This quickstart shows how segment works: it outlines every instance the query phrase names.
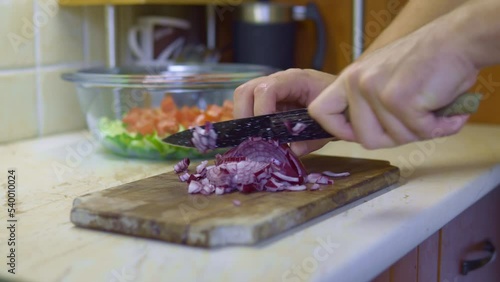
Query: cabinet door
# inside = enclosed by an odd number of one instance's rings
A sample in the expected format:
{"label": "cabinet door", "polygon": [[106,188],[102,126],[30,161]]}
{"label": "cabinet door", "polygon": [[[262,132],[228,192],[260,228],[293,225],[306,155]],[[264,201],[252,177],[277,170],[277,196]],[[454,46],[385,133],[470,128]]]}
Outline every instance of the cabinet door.
{"label": "cabinet door", "polygon": [[[495,282],[500,281],[500,259],[495,259],[488,264],[476,270],[470,272],[466,275],[461,275],[461,261],[472,253],[473,246],[479,245],[486,240],[489,239],[497,249],[500,245],[500,187],[498,187],[485,196],[475,204],[442,228],[441,233],[441,245],[440,250],[441,254],[440,267],[440,282],[460,282],[464,281],[477,282]],[[474,258],[486,257],[488,252],[474,252]]]}

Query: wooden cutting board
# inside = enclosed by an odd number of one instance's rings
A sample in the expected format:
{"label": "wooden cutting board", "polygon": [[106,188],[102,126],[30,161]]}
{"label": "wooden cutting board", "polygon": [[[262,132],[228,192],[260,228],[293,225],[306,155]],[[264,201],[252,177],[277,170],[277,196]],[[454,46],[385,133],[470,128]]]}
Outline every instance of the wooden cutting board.
{"label": "wooden cutting board", "polygon": [[[200,194],[192,195],[187,193],[187,184],[179,181],[177,176],[174,172],[165,173],[98,192],[84,195],[75,199],[71,213],[71,221],[77,226],[163,240],[169,242],[194,246],[209,247],[232,245],[250,245],[275,235],[342,206],[396,183],[399,178],[399,169],[391,165],[386,161],[311,155],[301,159],[309,173],[326,171],[341,172],[347,171],[352,174],[348,177],[335,179],[335,183],[316,191],[284,192],[273,193],[263,192],[249,194],[235,193],[205,196]],[[241,202],[241,206],[234,206],[233,199]]]}

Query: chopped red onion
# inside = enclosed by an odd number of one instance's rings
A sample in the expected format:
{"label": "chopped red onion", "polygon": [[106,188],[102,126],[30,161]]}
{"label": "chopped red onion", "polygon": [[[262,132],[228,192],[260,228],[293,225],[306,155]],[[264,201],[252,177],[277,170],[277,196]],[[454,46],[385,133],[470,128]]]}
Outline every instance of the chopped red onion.
{"label": "chopped red onion", "polygon": [[[312,183],[310,190],[319,190],[319,184],[330,184],[334,182],[320,173],[308,174],[300,161],[285,143],[281,145],[275,140],[264,140],[260,138],[250,138],[222,155],[216,155],[215,164],[208,166],[208,161],[203,161],[196,167],[196,173],[179,175],[179,180],[188,182],[188,193],[214,194],[218,195],[238,191],[245,193],[260,191],[276,192],[285,190],[290,191],[302,191],[307,189],[306,183]],[[177,168],[186,170],[190,160],[183,160]],[[204,133],[200,127],[194,130],[199,133],[202,139]],[[202,145],[207,143],[201,139],[193,141]],[[210,124],[206,126],[210,131]]]}
{"label": "chopped red onion", "polygon": [[189,158],[184,158],[184,159],[180,161],[175,165],[174,166],[174,171],[177,173],[179,173],[187,171],[188,167],[190,163],[190,162]]}
{"label": "chopped red onion", "polygon": [[185,173],[181,175],[179,175],[179,177],[180,181],[184,182],[188,181],[189,177],[190,179],[190,174],[186,172],[187,173]]}
{"label": "chopped red onion", "polygon": [[312,191],[320,189],[320,184],[315,183],[315,184],[312,185],[310,189]]}
{"label": "chopped red onion", "polygon": [[234,200],[232,201],[234,206],[240,206],[241,204],[242,203],[238,200]]}
{"label": "chopped red onion", "polygon": [[206,171],[206,169],[208,162],[206,159],[205,161],[203,161],[197,166],[196,171],[198,174],[202,174],[205,169]]}
{"label": "chopped red onion", "polygon": [[288,131],[288,132],[294,136],[296,136],[300,134],[307,126],[305,123],[299,122],[298,122],[292,127],[290,122],[289,121],[285,121],[284,124]]}
{"label": "chopped red onion", "polygon": [[201,191],[203,187],[203,185],[199,182],[195,180],[193,180],[189,183],[188,188],[188,193],[197,193]]}
{"label": "chopped red onion", "polygon": [[205,129],[198,126],[192,129],[192,134],[193,136],[191,140],[193,144],[200,152],[204,153],[211,150],[216,148],[217,135],[214,129],[212,124],[210,122],[206,122]]}
{"label": "chopped red onion", "polygon": [[350,173],[348,172],[335,173],[330,171],[325,171],[321,173],[327,176],[334,177],[345,177],[350,176]]}
{"label": "chopped red onion", "polygon": [[219,195],[224,194],[225,191],[223,187],[218,186],[218,187],[215,188],[215,194]]}

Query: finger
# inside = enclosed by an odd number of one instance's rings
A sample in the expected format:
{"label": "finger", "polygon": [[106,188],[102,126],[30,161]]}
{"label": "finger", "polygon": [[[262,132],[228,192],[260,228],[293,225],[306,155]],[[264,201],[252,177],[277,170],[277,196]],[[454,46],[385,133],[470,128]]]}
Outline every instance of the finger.
{"label": "finger", "polygon": [[290,145],[292,151],[298,156],[302,156],[308,154],[317,150],[321,148],[333,139],[328,138],[330,139],[322,139],[307,141],[295,142]]}
{"label": "finger", "polygon": [[254,92],[255,86],[269,78],[267,77],[260,77],[247,82],[235,89],[233,97],[234,105],[233,114],[235,118],[243,118],[250,117],[254,115],[253,111],[254,107]]}
{"label": "finger", "polygon": [[374,149],[390,147],[397,145],[397,143],[386,133],[379,120],[367,101],[358,93],[353,92],[348,95],[350,111],[350,119],[354,133],[356,138],[356,142],[359,142],[364,147],[368,149]]}
{"label": "finger", "polygon": [[276,112],[276,107],[278,102],[292,102],[295,104],[300,104],[303,108],[309,103],[308,98],[312,92],[316,91],[317,85],[310,85],[309,81],[311,78],[309,72],[303,70],[293,69],[281,71],[268,76],[258,78],[250,81],[242,85],[235,90],[234,101],[235,106],[234,111],[235,118],[241,118],[259,115],[270,114]]}
{"label": "finger", "polygon": [[[409,92],[404,86],[402,89],[401,85],[412,85],[412,76],[399,77],[400,72],[395,72],[393,78],[395,82],[390,83],[386,85],[385,92],[394,94],[398,93],[400,97],[408,97],[408,99],[385,99],[386,107],[394,115],[400,117],[401,121],[420,139],[428,139],[433,138],[433,130],[441,131],[447,136],[456,133],[462,126],[463,119],[467,120],[468,117],[461,117],[455,119],[451,119],[452,123],[457,123],[456,128],[444,119],[436,117],[432,112],[445,106],[452,102],[455,97],[460,93],[466,92],[474,82],[477,74],[476,72],[464,73],[456,77],[454,76],[434,77],[426,81],[422,90],[416,95],[415,91]],[[414,106],[409,108],[404,106],[404,104],[413,104]],[[457,95],[449,95],[449,93],[457,93]],[[455,69],[461,71],[459,67]]]}
{"label": "finger", "polygon": [[365,100],[367,100],[380,123],[383,130],[397,145],[400,145],[416,141],[420,139],[417,134],[410,130],[406,124],[395,116],[390,110],[383,105],[376,97],[380,97],[375,93],[368,93],[364,90],[362,94]]}
{"label": "finger", "polygon": [[426,118],[420,120],[419,123],[426,123],[428,129],[424,139],[429,139],[436,138],[453,135],[459,132],[461,128],[465,125],[470,115],[460,115],[448,117],[437,117],[433,114],[429,113]]}
{"label": "finger", "polygon": [[349,141],[354,141],[355,139],[354,133],[350,123],[347,120],[343,113],[347,106],[347,102],[346,91],[343,89],[341,81],[337,80],[323,91],[317,98],[312,101],[308,108],[309,115],[313,118],[329,133],[338,138]]}
{"label": "finger", "polygon": [[377,117],[380,122],[382,127],[387,135],[394,141],[396,145],[400,145],[413,142],[420,140],[420,137],[408,128],[404,123],[389,112],[385,109],[380,107],[372,107]]}
{"label": "finger", "polygon": [[264,81],[263,81],[256,86],[254,92],[254,108],[253,110],[255,115],[262,115],[275,113],[277,109],[277,104],[284,104],[291,103],[305,107],[308,103],[308,98],[311,92],[308,86],[308,79],[305,75],[305,72],[298,72],[286,71],[279,75],[275,75]]}

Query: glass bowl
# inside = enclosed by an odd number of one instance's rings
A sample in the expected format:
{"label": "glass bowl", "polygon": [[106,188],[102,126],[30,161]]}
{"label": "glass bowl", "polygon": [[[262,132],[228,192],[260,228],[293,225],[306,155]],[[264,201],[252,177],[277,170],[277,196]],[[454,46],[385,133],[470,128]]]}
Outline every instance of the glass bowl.
{"label": "glass bowl", "polygon": [[202,125],[207,121],[215,122],[232,119],[232,101],[234,89],[243,83],[254,78],[272,73],[274,69],[265,66],[241,64],[186,64],[176,65],[143,67],[133,66],[114,68],[91,68],[61,75],[63,79],[75,83],[79,102],[89,129],[105,148],[116,154],[127,157],[154,159],[206,158],[222,152],[220,149],[207,154],[201,154],[196,149],[173,146],[160,141],[170,134],[187,129],[196,125]]}

